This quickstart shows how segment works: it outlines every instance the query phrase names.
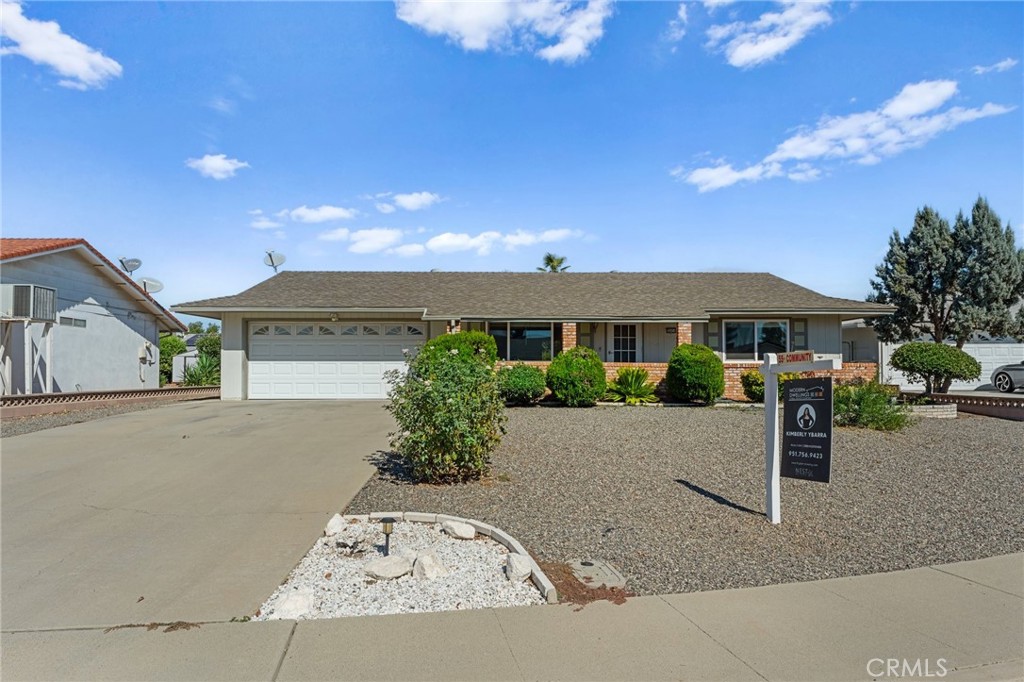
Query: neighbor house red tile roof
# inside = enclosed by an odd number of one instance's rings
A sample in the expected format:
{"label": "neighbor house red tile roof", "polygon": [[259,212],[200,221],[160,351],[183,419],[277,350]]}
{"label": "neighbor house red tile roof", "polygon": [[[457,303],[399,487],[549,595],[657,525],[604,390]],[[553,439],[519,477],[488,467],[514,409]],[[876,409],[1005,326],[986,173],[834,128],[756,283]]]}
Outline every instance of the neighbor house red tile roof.
{"label": "neighbor house red tile roof", "polygon": [[17,258],[22,258],[77,247],[84,249],[95,259],[101,262],[109,275],[117,281],[134,289],[135,300],[145,306],[165,322],[165,331],[185,331],[185,325],[159,303],[155,299],[124,272],[84,239],[80,238],[5,238],[0,238],[0,262]]}
{"label": "neighbor house red tile roof", "polygon": [[3,260],[56,250],[87,243],[84,239],[78,238],[0,238],[0,260]]}

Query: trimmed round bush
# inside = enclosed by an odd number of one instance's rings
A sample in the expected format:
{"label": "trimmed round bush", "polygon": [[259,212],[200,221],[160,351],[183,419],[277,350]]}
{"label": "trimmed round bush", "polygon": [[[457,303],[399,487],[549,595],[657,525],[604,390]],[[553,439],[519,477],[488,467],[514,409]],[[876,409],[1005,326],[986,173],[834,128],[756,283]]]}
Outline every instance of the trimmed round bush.
{"label": "trimmed round bush", "polygon": [[417,362],[410,367],[424,376],[433,373],[440,362],[444,362],[453,357],[460,360],[478,361],[492,369],[497,361],[497,347],[494,338],[484,332],[476,331],[466,331],[457,333],[441,335],[427,341],[417,355]]}
{"label": "trimmed round bush", "polygon": [[925,383],[925,393],[947,392],[949,382],[954,380],[973,381],[981,375],[981,367],[978,361],[962,350],[945,344],[930,342],[912,342],[903,345],[893,353],[889,363],[891,367],[905,373],[911,383]]}
{"label": "trimmed round bush", "polygon": [[[742,372],[741,379],[741,383],[745,397],[752,402],[764,402],[764,377],[758,370],[753,369]],[[780,399],[783,395],[783,387],[786,380],[800,378],[800,373],[780,373],[778,376],[778,392]]]}
{"label": "trimmed round bush", "polygon": [[534,404],[544,395],[546,388],[546,379],[544,371],[537,367],[520,363],[502,368],[498,373],[498,380],[499,390],[506,403],[522,406]]}
{"label": "trimmed round bush", "polygon": [[709,347],[697,344],[683,344],[676,347],[670,358],[665,381],[667,390],[674,399],[689,402],[699,402],[709,405],[723,395],[725,387],[723,362]]}
{"label": "trimmed round bush", "polygon": [[547,372],[547,385],[558,400],[567,406],[574,407],[592,406],[605,395],[606,387],[606,378],[603,364],[595,351],[583,346],[576,346],[562,352],[552,360]]}

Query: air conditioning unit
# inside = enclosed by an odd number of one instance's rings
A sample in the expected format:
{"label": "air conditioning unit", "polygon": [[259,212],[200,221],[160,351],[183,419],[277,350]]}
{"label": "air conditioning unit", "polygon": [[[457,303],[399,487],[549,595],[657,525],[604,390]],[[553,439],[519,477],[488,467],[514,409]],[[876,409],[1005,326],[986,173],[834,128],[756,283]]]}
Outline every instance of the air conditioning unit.
{"label": "air conditioning unit", "polygon": [[7,319],[26,319],[34,321],[56,321],[57,302],[56,289],[34,285],[22,284],[1,284],[0,289],[0,317]]}

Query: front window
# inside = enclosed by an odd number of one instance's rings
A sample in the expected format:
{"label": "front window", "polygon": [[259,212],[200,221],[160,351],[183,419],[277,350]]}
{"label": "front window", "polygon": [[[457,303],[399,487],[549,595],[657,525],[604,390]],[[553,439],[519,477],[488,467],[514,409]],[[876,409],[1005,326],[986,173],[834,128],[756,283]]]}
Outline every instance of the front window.
{"label": "front window", "polygon": [[561,351],[561,324],[508,322],[491,322],[487,324],[488,332],[495,340],[499,359],[517,361],[545,361],[550,360]]}
{"label": "front window", "polygon": [[613,362],[637,362],[637,325],[625,325],[615,324],[613,330]]}
{"label": "front window", "polygon": [[788,322],[783,320],[767,320],[763,321],[725,321],[724,326],[724,348],[726,360],[748,360],[763,359],[764,353],[779,353],[788,351]]}

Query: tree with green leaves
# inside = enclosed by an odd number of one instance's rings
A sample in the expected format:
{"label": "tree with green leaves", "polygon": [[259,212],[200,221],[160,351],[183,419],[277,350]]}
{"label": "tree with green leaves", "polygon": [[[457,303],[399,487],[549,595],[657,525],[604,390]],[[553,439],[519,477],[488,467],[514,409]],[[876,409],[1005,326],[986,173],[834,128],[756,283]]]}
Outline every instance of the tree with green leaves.
{"label": "tree with green leaves", "polygon": [[545,254],[543,261],[543,266],[537,267],[537,271],[544,272],[562,272],[568,270],[570,266],[564,264],[567,258],[563,256],[558,256],[550,252]]}
{"label": "tree with green leaves", "polygon": [[194,321],[187,324],[187,333],[192,334],[200,334],[204,333],[204,325],[202,321]]}
{"label": "tree with green leaves", "polygon": [[978,197],[969,219],[960,212],[953,226],[928,206],[917,211],[912,229],[904,238],[896,230],[890,238],[888,251],[871,282],[873,291],[868,300],[896,306],[894,314],[870,321],[884,342],[910,342],[923,335],[938,343],[952,341],[960,349],[976,330],[999,336],[1024,337],[1024,313],[1013,316],[1010,310],[1024,298],[1024,250],[1016,247],[1010,226],[1003,227],[1001,221],[984,198]]}
{"label": "tree with green leaves", "polygon": [[171,382],[173,373],[173,357],[188,350],[186,344],[180,337],[173,335],[161,336],[159,344],[160,350],[159,363],[160,385]]}
{"label": "tree with green leaves", "polygon": [[206,326],[205,333],[208,334],[220,334],[220,326],[215,323],[210,323]]}

